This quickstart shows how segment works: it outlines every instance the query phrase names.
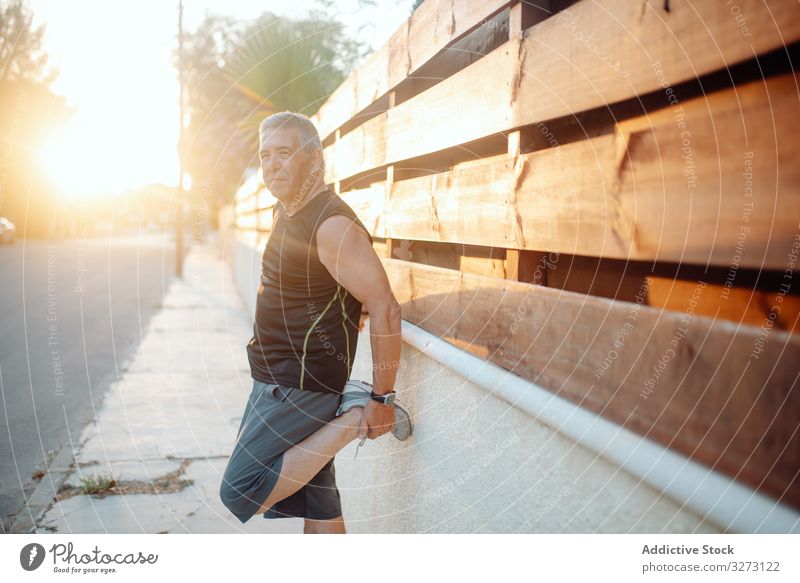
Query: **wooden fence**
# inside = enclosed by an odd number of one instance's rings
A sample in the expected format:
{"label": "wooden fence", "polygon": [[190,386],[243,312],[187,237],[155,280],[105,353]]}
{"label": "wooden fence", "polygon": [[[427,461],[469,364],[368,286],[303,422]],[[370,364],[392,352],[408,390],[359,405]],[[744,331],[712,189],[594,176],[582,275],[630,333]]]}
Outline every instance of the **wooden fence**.
{"label": "wooden fence", "polygon": [[[314,117],[325,147],[326,179],[370,228],[406,320],[616,422],[788,504],[800,508],[800,390],[800,299],[796,274],[800,243],[800,94],[796,72],[800,20],[795,0],[716,2],[602,0],[520,2],[500,0],[427,0],[381,49],[373,53],[334,93]],[[237,236],[261,249],[268,235],[275,198],[254,184],[241,190],[236,203]]]}

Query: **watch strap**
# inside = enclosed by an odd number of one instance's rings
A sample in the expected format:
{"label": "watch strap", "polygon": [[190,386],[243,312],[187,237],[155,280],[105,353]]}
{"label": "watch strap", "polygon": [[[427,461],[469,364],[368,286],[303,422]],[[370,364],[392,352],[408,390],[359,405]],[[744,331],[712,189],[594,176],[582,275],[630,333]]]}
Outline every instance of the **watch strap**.
{"label": "watch strap", "polygon": [[388,398],[391,394],[392,396],[396,393],[393,391],[383,394],[378,394],[372,391],[370,397],[373,400],[382,404],[386,404]]}

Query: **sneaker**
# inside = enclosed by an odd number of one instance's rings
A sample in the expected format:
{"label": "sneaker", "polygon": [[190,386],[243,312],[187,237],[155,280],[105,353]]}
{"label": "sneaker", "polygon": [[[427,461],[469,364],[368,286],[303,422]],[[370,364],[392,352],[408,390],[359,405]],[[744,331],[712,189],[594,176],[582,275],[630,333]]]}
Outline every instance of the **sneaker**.
{"label": "sneaker", "polygon": [[[370,400],[370,395],[372,391],[372,385],[366,381],[356,380],[351,380],[346,383],[344,388],[339,408],[337,409],[336,416],[340,416],[354,407],[365,407]],[[403,441],[407,440],[413,433],[413,424],[409,412],[396,401],[392,406],[395,413],[395,421],[391,432],[398,440]]]}
{"label": "sneaker", "polygon": [[342,394],[340,405],[336,412],[337,417],[348,411],[354,407],[365,407],[370,399],[370,395],[373,388],[371,384],[365,381],[357,380],[350,380],[345,385]]}

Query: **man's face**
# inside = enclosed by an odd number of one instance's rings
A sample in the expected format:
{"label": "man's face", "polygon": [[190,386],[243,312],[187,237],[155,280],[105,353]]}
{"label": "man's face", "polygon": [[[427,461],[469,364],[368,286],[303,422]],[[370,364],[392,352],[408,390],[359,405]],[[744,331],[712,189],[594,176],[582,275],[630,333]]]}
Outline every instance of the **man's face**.
{"label": "man's face", "polygon": [[296,204],[306,197],[315,181],[312,173],[319,168],[317,153],[308,154],[302,148],[300,133],[297,129],[275,129],[267,128],[261,133],[260,150],[261,170],[264,183],[273,195],[284,204]]}

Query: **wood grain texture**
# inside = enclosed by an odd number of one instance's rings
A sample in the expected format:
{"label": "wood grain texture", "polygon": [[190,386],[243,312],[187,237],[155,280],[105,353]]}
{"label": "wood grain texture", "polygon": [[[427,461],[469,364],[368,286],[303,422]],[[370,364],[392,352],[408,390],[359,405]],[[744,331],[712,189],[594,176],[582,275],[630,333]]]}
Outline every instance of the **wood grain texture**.
{"label": "wood grain texture", "polygon": [[[800,411],[800,338],[769,328],[737,326],[692,314],[664,312],[634,303],[620,302],[386,258],[383,262],[403,312],[403,318],[452,343],[536,383],[592,411],[796,507],[800,506],[800,435],[796,430]],[[694,294],[701,299],[705,288],[699,285]]]}
{"label": "wood grain texture", "polygon": [[386,238],[384,207],[386,185],[381,183],[377,183],[368,188],[356,189],[341,193],[340,196],[355,212],[364,225],[374,237]]}
{"label": "wood grain texture", "polygon": [[[795,286],[791,286],[796,295],[782,294],[778,291],[765,291],[754,289],[730,287],[723,285],[709,284],[699,301],[692,302],[695,284],[687,281],[648,276],[645,283],[647,291],[647,305],[677,312],[684,312],[693,306],[695,313],[738,324],[760,327],[768,319],[772,319],[774,328],[796,334],[800,334],[800,297]],[[776,308],[779,310],[777,316],[770,315]]]}
{"label": "wood grain texture", "polygon": [[800,169],[794,156],[800,146],[800,108],[794,75],[784,75],[694,99],[618,125],[616,133],[510,158],[500,155],[448,172],[395,182],[385,209],[387,236],[403,239],[437,241],[556,252],[598,257],[782,269],[800,227]]}
{"label": "wood grain texture", "polygon": [[428,62],[446,46],[475,28],[486,24],[492,16],[514,2],[508,0],[426,0],[390,38],[385,44],[369,56],[345,81],[321,107],[313,119],[323,140],[351,118],[394,88]]}
{"label": "wood grain texture", "polygon": [[612,0],[602,3],[586,0],[530,28],[524,38],[514,38],[471,65],[419,95],[369,120],[325,150],[330,182],[386,165],[464,144],[486,136],[620,102],[732,66],[800,39],[800,23],[793,0],[771,2],[767,11],[760,0],[747,0],[738,3],[746,17],[750,36],[746,36],[724,2],[671,2],[667,13],[661,0],[638,2]]}

